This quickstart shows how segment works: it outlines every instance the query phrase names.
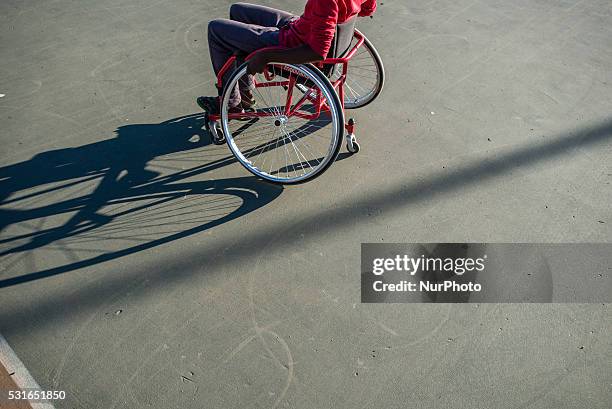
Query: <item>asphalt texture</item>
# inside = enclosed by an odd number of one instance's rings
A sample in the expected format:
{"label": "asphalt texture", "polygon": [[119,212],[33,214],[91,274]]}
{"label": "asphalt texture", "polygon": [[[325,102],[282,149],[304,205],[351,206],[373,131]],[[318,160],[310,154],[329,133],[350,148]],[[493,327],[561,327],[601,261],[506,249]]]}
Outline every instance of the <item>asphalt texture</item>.
{"label": "asphalt texture", "polygon": [[[382,1],[374,18],[362,20],[358,25],[379,50],[387,71],[387,84],[378,101],[354,113],[362,152],[350,157],[344,154],[320,179],[285,189],[259,181],[235,162],[226,146],[210,145],[195,98],[215,93],[206,40],[207,21],[227,15],[230,2],[203,0],[146,1],[142,0],[52,1],[3,0],[0,4],[1,235],[0,240],[0,330],[43,389],[66,390],[67,400],[55,402],[58,408],[565,408],[606,409],[612,405],[612,313],[608,304],[360,304],[360,243],[513,242],[569,243],[612,242],[612,3],[607,0],[494,0]],[[299,13],[303,2],[280,0],[263,3]]]}

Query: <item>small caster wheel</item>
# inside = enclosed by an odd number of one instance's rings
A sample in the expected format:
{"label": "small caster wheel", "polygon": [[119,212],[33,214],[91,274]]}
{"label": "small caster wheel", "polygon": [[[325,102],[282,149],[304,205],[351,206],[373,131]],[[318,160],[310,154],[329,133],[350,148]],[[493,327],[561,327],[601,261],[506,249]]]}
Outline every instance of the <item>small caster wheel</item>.
{"label": "small caster wheel", "polygon": [[352,154],[358,153],[360,149],[360,146],[355,137],[353,134],[348,134],[350,135],[347,135],[346,147],[348,151]]}
{"label": "small caster wheel", "polygon": [[211,137],[212,144],[219,145],[225,144],[226,140],[222,131],[219,125],[218,121],[207,121],[207,127],[206,127]]}

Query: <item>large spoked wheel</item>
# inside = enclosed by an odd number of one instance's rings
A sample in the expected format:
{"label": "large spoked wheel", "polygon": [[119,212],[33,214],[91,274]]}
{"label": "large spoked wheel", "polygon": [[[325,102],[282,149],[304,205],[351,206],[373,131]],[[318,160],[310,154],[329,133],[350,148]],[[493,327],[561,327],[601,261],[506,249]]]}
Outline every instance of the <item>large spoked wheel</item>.
{"label": "large spoked wheel", "polygon": [[[221,126],[228,145],[236,158],[250,172],[270,182],[282,184],[298,184],[312,179],[323,173],[337,157],[344,135],[344,116],[339,98],[329,81],[318,69],[310,65],[297,65],[274,63],[268,65],[267,72],[253,76],[254,81],[250,80],[245,64],[236,70],[228,81],[221,103]],[[230,113],[229,103],[231,91],[240,83],[243,91],[250,92],[256,102],[255,109],[242,113]]]}
{"label": "large spoked wheel", "polygon": [[[384,66],[380,57],[376,49],[368,39],[364,37],[364,42],[353,57],[349,60],[347,75],[344,88],[344,100],[345,108],[350,109],[355,109],[363,107],[375,100],[383,89],[385,78]],[[337,78],[342,72],[342,68],[335,68],[332,80]],[[357,40],[353,39],[354,44]]]}

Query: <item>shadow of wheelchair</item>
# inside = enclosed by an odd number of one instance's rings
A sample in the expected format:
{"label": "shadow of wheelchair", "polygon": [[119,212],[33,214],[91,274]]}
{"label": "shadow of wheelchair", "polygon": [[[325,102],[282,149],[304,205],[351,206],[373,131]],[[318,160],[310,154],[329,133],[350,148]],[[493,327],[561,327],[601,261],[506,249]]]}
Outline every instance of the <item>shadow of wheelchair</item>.
{"label": "shadow of wheelchair", "polygon": [[209,172],[236,162],[225,146],[209,145],[209,135],[203,130],[204,115],[194,114],[173,119],[157,124],[136,124],[119,127],[114,138],[77,147],[44,152],[27,161],[0,168],[0,232],[0,255],[3,261],[3,271],[0,275],[0,288],[67,272],[130,255],[199,233],[236,219],[264,206],[281,195],[282,187],[265,183],[254,177],[241,177],[212,180],[204,177]]}

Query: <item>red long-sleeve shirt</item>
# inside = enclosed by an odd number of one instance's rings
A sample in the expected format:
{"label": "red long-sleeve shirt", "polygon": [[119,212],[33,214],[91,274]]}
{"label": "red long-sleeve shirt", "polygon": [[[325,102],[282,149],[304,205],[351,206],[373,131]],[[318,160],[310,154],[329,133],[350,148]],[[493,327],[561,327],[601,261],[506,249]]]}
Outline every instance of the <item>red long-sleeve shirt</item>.
{"label": "red long-sleeve shirt", "polygon": [[300,17],[281,29],[279,35],[279,42],[281,46],[290,47],[296,47],[306,44],[319,55],[326,58],[331,46],[337,24],[341,24],[357,15],[363,17],[372,15],[376,9],[376,0],[308,0],[303,13]]}

